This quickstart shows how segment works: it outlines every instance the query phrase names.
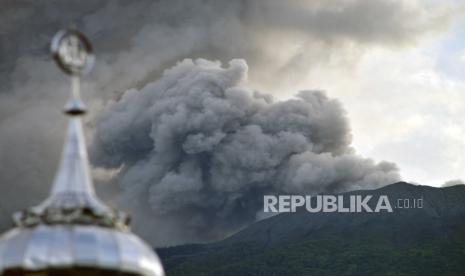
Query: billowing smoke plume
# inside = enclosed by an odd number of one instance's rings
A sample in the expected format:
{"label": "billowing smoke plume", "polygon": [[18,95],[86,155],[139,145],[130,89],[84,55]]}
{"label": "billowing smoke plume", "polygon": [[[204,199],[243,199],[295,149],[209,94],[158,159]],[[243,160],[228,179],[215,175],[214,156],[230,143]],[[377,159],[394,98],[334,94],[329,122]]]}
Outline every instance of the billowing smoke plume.
{"label": "billowing smoke plume", "polygon": [[447,181],[440,186],[445,187],[449,187],[457,185],[463,185],[465,182],[463,180],[459,179],[455,179]]}
{"label": "billowing smoke plume", "polygon": [[95,165],[106,168],[120,168],[119,179],[131,200],[149,202],[153,215],[183,216],[182,225],[207,236],[236,229],[254,220],[262,207],[263,194],[275,194],[279,193],[302,194],[326,192],[337,192],[356,189],[374,188],[396,181],[399,176],[394,164],[383,162],[377,164],[370,160],[355,155],[350,147],[351,137],[347,120],[339,102],[318,91],[301,91],[294,99],[278,102],[270,96],[241,87],[247,77],[247,64],[242,60],[232,60],[226,68],[222,68],[219,63],[200,59],[195,61],[185,60],[163,74],[160,80],[146,85],[143,89],[126,91],[120,100],[112,104],[100,114],[96,122],[97,129],[91,149],[91,155]]}

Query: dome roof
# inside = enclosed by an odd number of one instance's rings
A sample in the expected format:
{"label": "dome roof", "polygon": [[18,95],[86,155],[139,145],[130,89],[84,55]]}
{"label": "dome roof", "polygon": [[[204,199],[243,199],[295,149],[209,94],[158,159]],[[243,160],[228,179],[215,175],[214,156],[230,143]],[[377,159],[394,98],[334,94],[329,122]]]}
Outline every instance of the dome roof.
{"label": "dome roof", "polygon": [[164,276],[162,265],[154,250],[129,231],[129,217],[125,214],[109,207],[97,198],[89,171],[88,159],[82,127],[81,117],[86,111],[79,95],[79,80],[80,70],[89,69],[87,62],[93,62],[90,43],[83,34],[75,30],[60,31],[55,37],[52,44],[52,51],[61,68],[71,66],[73,70],[63,70],[72,76],[71,97],[64,112],[70,117],[67,135],[59,167],[49,197],[39,205],[15,214],[14,219],[16,227],[0,236],[0,275],[31,275],[30,273],[41,272],[37,275],[102,275],[100,274],[159,276]]}
{"label": "dome roof", "polygon": [[160,261],[151,248],[144,244],[144,242],[130,232],[90,225],[40,225],[30,228],[15,228],[5,233],[0,244],[0,273],[7,269],[15,269],[19,268],[26,271],[41,271],[56,268],[66,268],[81,267],[142,275],[163,275],[163,270]]}

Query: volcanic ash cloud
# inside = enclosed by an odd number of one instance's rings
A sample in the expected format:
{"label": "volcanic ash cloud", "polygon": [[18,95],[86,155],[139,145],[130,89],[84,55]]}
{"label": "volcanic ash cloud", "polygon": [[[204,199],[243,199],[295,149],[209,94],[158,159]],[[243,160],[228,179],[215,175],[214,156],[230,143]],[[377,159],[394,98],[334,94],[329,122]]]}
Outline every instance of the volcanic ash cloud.
{"label": "volcanic ash cloud", "polygon": [[95,135],[91,149],[91,159],[97,167],[119,169],[117,180],[124,189],[128,199],[148,203],[154,216],[184,217],[182,223],[205,236],[231,231],[255,220],[262,207],[263,194],[307,194],[373,188],[392,183],[400,179],[395,164],[384,162],[378,163],[356,155],[350,146],[351,134],[345,113],[338,101],[328,98],[322,91],[301,91],[292,99],[285,101],[275,101],[271,96],[242,87],[247,77],[247,63],[243,60],[232,60],[225,69],[219,63],[200,59],[195,61],[186,59],[164,73],[160,80],[150,83],[140,90],[129,90],[117,101],[110,104],[97,118]]}

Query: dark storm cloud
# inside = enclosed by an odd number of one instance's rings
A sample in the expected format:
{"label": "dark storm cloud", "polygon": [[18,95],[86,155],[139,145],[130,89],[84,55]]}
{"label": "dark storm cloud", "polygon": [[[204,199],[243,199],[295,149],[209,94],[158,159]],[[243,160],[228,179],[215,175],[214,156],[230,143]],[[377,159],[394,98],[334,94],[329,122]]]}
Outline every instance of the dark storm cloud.
{"label": "dark storm cloud", "polygon": [[120,168],[118,178],[132,201],[148,201],[155,219],[160,215],[175,217],[179,214],[190,214],[189,219],[183,218],[178,225],[205,237],[217,236],[237,229],[255,220],[262,206],[262,195],[267,194],[303,194],[327,192],[339,192],[355,189],[376,188],[396,181],[400,178],[394,164],[384,162],[376,164],[371,160],[355,156],[350,147],[351,137],[347,120],[339,103],[318,91],[302,91],[293,99],[276,103],[271,96],[254,92],[239,86],[247,78],[247,66],[244,60],[232,60],[227,68],[221,68],[219,64],[205,60],[185,60],[166,72],[159,81],[148,83],[142,90],[128,90],[119,101],[110,105],[100,113],[96,121],[96,132],[90,153],[94,164],[109,169]]}
{"label": "dark storm cloud", "polygon": [[[0,9],[0,202],[5,214],[27,206],[43,197],[51,182],[58,159],[64,132],[65,119],[57,112],[65,101],[68,88],[67,80],[56,68],[48,56],[48,42],[56,31],[72,22],[90,37],[96,49],[97,61],[95,69],[86,80],[83,93],[94,115],[109,100],[119,98],[122,92],[130,88],[140,88],[159,77],[164,69],[187,57],[202,57],[226,62],[233,58],[245,58],[250,67],[250,80],[265,87],[274,87],[291,76],[295,78],[308,75],[315,63],[328,61],[332,57],[356,54],[371,45],[405,45],[413,42],[426,33],[442,28],[454,17],[457,10],[445,4],[430,6],[418,6],[390,1],[193,1],[98,1],[2,1]],[[189,143],[202,140],[205,147],[216,143],[220,136],[206,138],[194,136]],[[94,122],[91,116],[86,124],[91,132]],[[8,218],[2,217],[0,224],[4,225]],[[358,50],[345,52],[345,48]],[[188,165],[184,170],[193,170]]]}

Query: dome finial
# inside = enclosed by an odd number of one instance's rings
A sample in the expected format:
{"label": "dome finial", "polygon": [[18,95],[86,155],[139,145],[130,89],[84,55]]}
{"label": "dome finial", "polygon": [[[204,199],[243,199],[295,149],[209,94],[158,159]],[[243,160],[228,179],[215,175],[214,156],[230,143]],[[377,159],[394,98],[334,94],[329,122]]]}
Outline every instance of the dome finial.
{"label": "dome finial", "polygon": [[71,116],[62,156],[49,197],[39,205],[17,214],[14,219],[18,225],[33,226],[41,223],[54,224],[67,223],[92,224],[123,229],[127,229],[130,218],[123,213],[111,209],[97,198],[91,178],[85,141],[80,115],[84,114],[86,110],[80,98],[80,76],[90,71],[94,59],[90,42],[82,33],[73,29],[67,29],[57,33],[52,40],[51,51],[54,58],[59,67],[67,74],[71,76],[71,89],[70,98],[65,108],[65,113]]}
{"label": "dome finial", "polygon": [[65,113],[72,116],[84,114],[86,110],[85,106],[82,101],[80,95],[80,76],[86,74],[92,69],[94,62],[94,57],[91,44],[85,35],[73,28],[71,28],[60,31],[53,37],[51,45],[51,53],[59,68],[65,73],[71,76],[71,93],[70,98],[65,108]]}

